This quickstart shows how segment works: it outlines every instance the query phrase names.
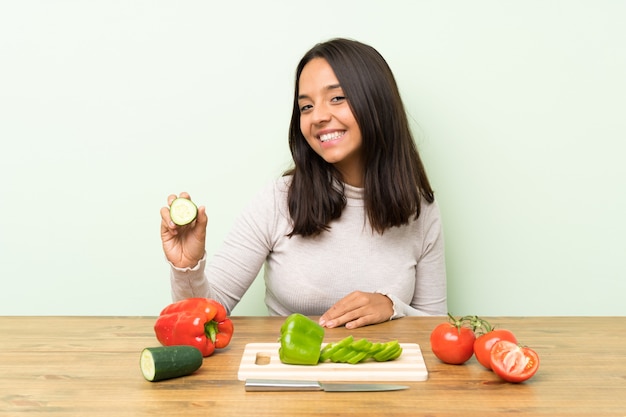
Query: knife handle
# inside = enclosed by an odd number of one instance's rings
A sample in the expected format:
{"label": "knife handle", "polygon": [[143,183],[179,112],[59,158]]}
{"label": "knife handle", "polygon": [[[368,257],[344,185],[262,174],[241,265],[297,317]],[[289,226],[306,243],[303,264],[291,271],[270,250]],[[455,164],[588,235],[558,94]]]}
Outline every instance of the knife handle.
{"label": "knife handle", "polygon": [[323,389],[319,382],[315,381],[280,380],[272,379],[248,379],[245,383],[245,390],[248,391],[320,391]]}

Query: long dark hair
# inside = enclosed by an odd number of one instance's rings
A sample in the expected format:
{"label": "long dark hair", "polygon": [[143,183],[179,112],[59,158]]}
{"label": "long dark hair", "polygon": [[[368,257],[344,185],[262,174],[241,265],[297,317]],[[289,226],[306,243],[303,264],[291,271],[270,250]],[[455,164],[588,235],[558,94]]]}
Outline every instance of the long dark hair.
{"label": "long dark hair", "polygon": [[341,174],[333,165],[328,163],[309,146],[300,129],[300,109],[298,103],[300,76],[305,65],[314,58],[323,58],[329,63],[339,82],[361,131],[364,165],[364,195],[365,209],[372,228],[380,234],[389,228],[406,224],[420,215],[420,196],[430,203],[434,202],[434,195],[410,130],[406,113],[392,72],[384,58],[372,47],[356,41],[345,39],[334,39],[316,45],[304,55],[297,67],[293,108],[289,131],[289,144],[295,166],[284,173],[293,177],[288,196],[288,206],[294,225],[291,235],[315,236],[330,228],[329,222],[340,217],[346,202]]}

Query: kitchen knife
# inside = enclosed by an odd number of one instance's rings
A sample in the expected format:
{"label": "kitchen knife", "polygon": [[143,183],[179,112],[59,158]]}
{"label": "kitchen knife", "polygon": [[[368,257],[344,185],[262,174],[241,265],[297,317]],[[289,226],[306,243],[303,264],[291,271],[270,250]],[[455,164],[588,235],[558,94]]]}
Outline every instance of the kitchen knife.
{"label": "kitchen knife", "polygon": [[361,383],[321,383],[316,381],[281,380],[269,379],[248,379],[245,383],[245,391],[314,391],[337,392],[353,392],[392,391],[408,389],[410,387],[402,385]]}

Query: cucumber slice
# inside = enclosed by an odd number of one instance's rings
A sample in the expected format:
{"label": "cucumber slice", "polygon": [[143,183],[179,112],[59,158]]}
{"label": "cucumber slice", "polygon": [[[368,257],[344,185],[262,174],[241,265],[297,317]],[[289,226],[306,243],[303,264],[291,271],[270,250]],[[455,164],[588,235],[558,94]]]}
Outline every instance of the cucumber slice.
{"label": "cucumber slice", "polygon": [[173,222],[178,225],[181,226],[187,225],[195,220],[197,216],[197,206],[190,200],[186,198],[180,197],[174,200],[170,206],[170,216]]}
{"label": "cucumber slice", "polygon": [[140,368],[143,375],[146,380],[153,382],[189,375],[201,367],[203,360],[202,353],[195,346],[178,345],[172,346],[149,347],[142,350],[140,357]]}

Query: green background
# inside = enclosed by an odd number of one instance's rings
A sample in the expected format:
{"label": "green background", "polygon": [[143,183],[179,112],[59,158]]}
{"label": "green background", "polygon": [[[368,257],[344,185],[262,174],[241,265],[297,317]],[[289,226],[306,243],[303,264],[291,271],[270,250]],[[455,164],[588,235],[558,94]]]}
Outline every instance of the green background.
{"label": "green background", "polygon": [[[443,214],[447,251],[449,310],[455,314],[508,315],[625,315],[626,309],[625,211],[626,95],[625,1],[319,1],[308,3],[289,1],[34,1],[0,2],[0,219],[1,315],[155,315],[170,301],[168,268],[160,247],[159,212],[169,194],[187,190],[198,203],[207,206],[209,221],[207,248],[209,255],[219,247],[233,220],[256,191],[290,165],[287,140],[295,66],[303,53],[316,42],[337,36],[354,38],[377,47],[394,70]],[[262,279],[257,279],[234,314],[265,314]]]}

